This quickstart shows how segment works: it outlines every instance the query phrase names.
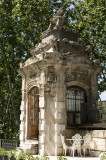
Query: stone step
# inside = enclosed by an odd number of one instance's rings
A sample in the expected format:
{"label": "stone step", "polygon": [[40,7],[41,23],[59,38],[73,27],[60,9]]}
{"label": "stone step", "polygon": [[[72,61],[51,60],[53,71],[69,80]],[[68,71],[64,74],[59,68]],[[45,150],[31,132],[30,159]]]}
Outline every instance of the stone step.
{"label": "stone step", "polygon": [[38,144],[38,140],[27,140],[26,139],[25,144]]}
{"label": "stone step", "polygon": [[29,141],[25,142],[25,143],[20,145],[20,147],[18,147],[18,150],[22,150],[26,153],[28,153],[37,154],[38,152],[38,141]]}

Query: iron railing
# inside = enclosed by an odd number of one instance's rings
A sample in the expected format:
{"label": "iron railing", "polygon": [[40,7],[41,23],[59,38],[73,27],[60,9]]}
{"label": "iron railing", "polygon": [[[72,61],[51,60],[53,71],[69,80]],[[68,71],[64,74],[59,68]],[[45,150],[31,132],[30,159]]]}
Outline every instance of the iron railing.
{"label": "iron railing", "polygon": [[84,124],[100,123],[106,123],[106,101],[99,101],[95,103],[85,103],[81,104],[81,122]]}
{"label": "iron railing", "polygon": [[19,140],[12,140],[4,139],[0,139],[0,147],[1,147],[8,151],[14,149],[16,149],[19,145]]}

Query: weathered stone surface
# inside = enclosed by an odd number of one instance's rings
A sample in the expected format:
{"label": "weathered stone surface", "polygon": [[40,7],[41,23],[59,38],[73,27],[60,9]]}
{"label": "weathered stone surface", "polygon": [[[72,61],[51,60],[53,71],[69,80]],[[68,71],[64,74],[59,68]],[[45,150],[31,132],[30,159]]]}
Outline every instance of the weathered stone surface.
{"label": "weathered stone surface", "polygon": [[63,153],[63,148],[62,147],[58,147],[57,150],[57,156],[61,156]]}
{"label": "weathered stone surface", "polygon": [[44,156],[44,149],[39,149],[39,155]]}
{"label": "weathered stone surface", "polygon": [[[83,46],[78,43],[78,36],[75,32],[70,33],[64,30],[63,27],[65,25],[66,21],[61,10],[57,11],[57,16],[52,18],[50,24],[49,28],[42,34],[42,40],[40,44],[36,47],[31,48],[30,52],[33,57],[30,58],[23,63],[20,64],[20,69],[18,70],[22,77],[22,100],[20,108],[21,112],[20,119],[21,120],[20,129],[21,132],[20,137],[21,144],[23,144],[21,147],[23,150],[26,146],[25,152],[34,152],[34,146],[35,142],[33,138],[37,138],[36,137],[29,135],[31,137],[28,137],[28,127],[35,123],[36,115],[39,120],[38,128],[39,130],[39,137],[36,141],[39,145],[39,155],[62,155],[62,145],[60,137],[60,133],[64,135],[67,138],[71,138],[75,133],[80,132],[76,125],[74,129],[69,129],[67,125],[67,97],[66,95],[68,87],[76,86],[85,90],[87,102],[94,103],[98,96],[97,89],[97,77],[100,73],[102,69],[99,65],[99,61],[94,62],[89,58],[89,54],[92,50],[92,46]],[[100,150],[104,151],[106,146],[106,131],[100,130],[93,130],[91,133],[92,137],[91,148],[93,150]],[[39,105],[39,110],[37,114],[35,113],[36,103],[36,98],[34,99],[32,107],[30,103],[29,93],[33,87],[37,87],[39,91],[36,95],[38,97]],[[26,138],[32,138],[32,142],[30,146]],[[81,134],[85,136],[86,132],[81,130]],[[33,132],[35,128],[33,126],[31,131],[29,132]],[[35,93],[33,93],[33,98],[35,95]]]}
{"label": "weathered stone surface", "polygon": [[95,150],[95,142],[92,140],[90,143],[90,148],[91,150]]}
{"label": "weathered stone surface", "polygon": [[104,130],[104,138],[106,138],[106,130]]}
{"label": "weathered stone surface", "polygon": [[24,139],[24,134],[21,130],[20,136],[20,140],[23,141]]}
{"label": "weathered stone surface", "polygon": [[55,129],[56,131],[60,131],[65,130],[65,124],[55,124]]}
{"label": "weathered stone surface", "polygon": [[44,119],[45,114],[45,110],[44,109],[40,109],[40,117],[38,118],[43,119]]}
{"label": "weathered stone surface", "polygon": [[25,114],[21,112],[20,119],[22,121],[26,120],[25,119],[26,114],[25,116]]}
{"label": "weathered stone surface", "polygon": [[104,138],[104,130],[93,130],[92,133],[92,137],[97,138],[95,137]]}
{"label": "weathered stone surface", "polygon": [[21,101],[20,109],[21,111],[24,110],[25,105],[25,101]]}
{"label": "weathered stone surface", "polygon": [[44,97],[39,97],[39,108],[44,108]]}
{"label": "weathered stone surface", "polygon": [[43,124],[39,124],[39,130],[44,131],[45,127],[45,125]]}
{"label": "weathered stone surface", "polygon": [[61,109],[65,109],[65,102],[59,102],[58,100],[57,105],[58,106],[57,109],[59,111],[61,111]]}
{"label": "weathered stone surface", "polygon": [[45,141],[45,135],[41,135],[40,137],[39,135],[39,143],[44,143]]}
{"label": "weathered stone surface", "polygon": [[61,113],[57,112],[56,114],[55,112],[55,119],[61,119]]}
{"label": "weathered stone surface", "polygon": [[101,151],[106,151],[106,139],[96,138],[92,138],[92,141],[94,141],[94,148],[92,149],[96,150]]}
{"label": "weathered stone surface", "polygon": [[20,130],[23,131],[25,126],[24,127],[24,123],[22,121],[20,125]]}

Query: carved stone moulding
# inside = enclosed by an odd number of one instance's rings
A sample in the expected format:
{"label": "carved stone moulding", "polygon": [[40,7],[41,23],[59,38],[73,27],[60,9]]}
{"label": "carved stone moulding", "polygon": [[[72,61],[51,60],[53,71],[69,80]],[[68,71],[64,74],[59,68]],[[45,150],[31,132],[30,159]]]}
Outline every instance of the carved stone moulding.
{"label": "carved stone moulding", "polygon": [[39,95],[42,97],[44,97],[44,93],[45,95],[44,91],[44,87],[39,87]]}
{"label": "carved stone moulding", "polygon": [[28,78],[32,79],[33,78],[37,77],[37,73],[33,73],[29,75]]}

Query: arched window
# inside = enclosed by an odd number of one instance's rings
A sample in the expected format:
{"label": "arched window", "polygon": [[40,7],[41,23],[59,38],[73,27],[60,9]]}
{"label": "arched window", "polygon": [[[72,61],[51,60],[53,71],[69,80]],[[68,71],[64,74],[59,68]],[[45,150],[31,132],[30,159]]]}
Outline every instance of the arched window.
{"label": "arched window", "polygon": [[73,87],[68,87],[67,90],[67,124],[68,126],[73,125],[81,124],[81,103],[84,103],[86,101],[86,97],[85,90],[81,88],[76,86],[71,86]]}
{"label": "arched window", "polygon": [[28,96],[28,138],[37,138],[38,136],[38,129],[39,115],[39,89],[36,87],[34,87],[29,91]]}

